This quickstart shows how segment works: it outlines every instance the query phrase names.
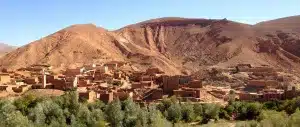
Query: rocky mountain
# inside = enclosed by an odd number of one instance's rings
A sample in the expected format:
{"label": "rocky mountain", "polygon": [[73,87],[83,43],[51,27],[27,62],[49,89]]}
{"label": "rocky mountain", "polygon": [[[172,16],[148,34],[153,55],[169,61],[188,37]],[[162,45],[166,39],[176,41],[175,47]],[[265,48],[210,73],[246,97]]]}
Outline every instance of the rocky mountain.
{"label": "rocky mountain", "polygon": [[74,25],[59,31],[53,34],[19,48],[12,52],[6,55],[2,59],[2,66],[14,69],[21,67],[25,67],[34,64],[49,64],[55,67],[68,67],[73,66],[79,64],[87,64],[99,61],[106,60],[122,60],[124,54],[119,50],[117,46],[113,44],[116,40],[107,30],[97,27],[91,24],[86,24],[84,25]]}
{"label": "rocky mountain", "polygon": [[0,57],[1,57],[6,54],[15,49],[16,47],[15,46],[11,46],[4,43],[1,43],[0,41]]}
{"label": "rocky mountain", "polygon": [[154,19],[130,25],[114,31],[109,31],[91,24],[79,25],[73,25],[41,39],[19,48],[3,57],[1,60],[1,66],[13,69],[39,63],[51,65],[58,68],[62,68],[85,64],[98,63],[114,60],[125,61],[129,61],[135,66],[143,70],[147,67],[154,66],[159,68],[170,74],[175,74],[186,73],[210,66],[218,66],[222,67],[231,66],[240,63],[250,63],[256,65],[268,65],[284,69],[290,71],[300,72],[299,68],[300,64],[300,33],[298,27],[300,16],[294,16],[271,21],[267,21],[253,25],[244,24],[223,19],[222,20],[208,19],[191,19],[174,17]]}
{"label": "rocky mountain", "polygon": [[293,17],[288,17],[259,23],[255,25],[256,39],[258,43],[258,47],[260,48],[260,53],[266,53],[271,56],[273,56],[273,59],[276,59],[274,64],[282,65],[284,69],[289,69],[287,70],[292,71],[297,70],[299,73],[300,53],[300,16],[291,16]]}

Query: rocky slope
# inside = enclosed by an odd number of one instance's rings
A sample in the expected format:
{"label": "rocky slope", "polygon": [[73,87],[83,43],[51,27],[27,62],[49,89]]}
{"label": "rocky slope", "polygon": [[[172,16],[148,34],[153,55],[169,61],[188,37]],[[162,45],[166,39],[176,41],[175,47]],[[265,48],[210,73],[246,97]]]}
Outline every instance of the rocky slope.
{"label": "rocky slope", "polygon": [[19,48],[3,57],[1,63],[3,67],[8,67],[14,69],[21,67],[25,67],[34,64],[49,64],[55,67],[68,67],[73,66],[79,64],[90,64],[94,62],[100,61],[113,60],[122,60],[124,54],[121,52],[117,46],[113,44],[115,38],[109,34],[109,32],[101,28],[97,28],[97,27],[91,24],[87,24],[83,25],[77,25],[71,26],[39,40]]}
{"label": "rocky slope", "polygon": [[275,63],[273,64],[283,65],[283,68],[288,70],[289,71],[295,71],[299,72],[300,70],[300,65],[299,67],[300,61],[300,16],[291,16],[293,17],[288,17],[259,23],[255,25],[256,37],[257,44],[260,49],[259,52],[262,53],[266,53],[270,56],[274,56],[271,58],[275,59]]}
{"label": "rocky slope", "polygon": [[[291,23],[297,22],[299,17],[291,17],[289,18],[279,19],[279,21],[275,20],[268,22],[260,23],[256,25],[250,25],[229,21],[225,19],[221,20],[193,19],[169,18],[155,19],[132,25],[126,27],[116,31],[120,35],[130,42],[134,43],[143,47],[152,52],[156,52],[158,54],[167,58],[174,63],[181,69],[195,70],[208,67],[206,66],[218,66],[222,67],[234,65],[238,63],[250,63],[256,65],[268,65],[285,69],[290,71],[293,70],[297,70],[299,65],[299,53],[300,45],[298,41],[299,33],[292,32],[300,25]],[[281,24],[280,28],[275,24]],[[270,26],[274,23],[274,28]]]}
{"label": "rocky slope", "polygon": [[6,54],[15,49],[16,47],[8,45],[4,43],[1,43],[0,41],[0,57],[1,57]]}
{"label": "rocky slope", "polygon": [[300,43],[299,39],[300,33],[298,28],[300,24],[298,16],[263,22],[255,25],[250,25],[229,21],[225,19],[220,20],[204,19],[190,19],[171,17],[173,18],[162,18],[150,20],[135,24],[130,25],[115,31],[108,31],[102,28],[99,28],[93,25],[77,25],[71,26],[39,40],[19,48],[3,57],[1,60],[2,67],[6,67],[14,69],[40,63],[53,65],[54,67],[63,68],[78,65],[103,62],[113,60],[129,61],[135,66],[143,70],[147,67],[152,66],[158,67],[170,74],[178,74],[193,71],[210,66],[221,66],[219,67],[231,66],[238,63],[250,63],[256,65],[268,65],[285,69],[286,70],[299,72]]}

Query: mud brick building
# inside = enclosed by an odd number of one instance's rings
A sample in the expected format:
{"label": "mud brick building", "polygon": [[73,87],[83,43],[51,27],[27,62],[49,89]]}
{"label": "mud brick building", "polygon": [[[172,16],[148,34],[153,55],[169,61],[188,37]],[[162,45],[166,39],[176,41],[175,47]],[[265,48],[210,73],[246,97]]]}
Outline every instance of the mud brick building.
{"label": "mud brick building", "polygon": [[247,87],[251,87],[259,89],[263,89],[276,88],[280,87],[280,83],[278,81],[274,80],[250,80],[248,83]]}
{"label": "mud brick building", "polygon": [[179,80],[179,84],[184,85],[182,84],[187,84],[192,80],[191,76],[183,75],[181,75]]}
{"label": "mud brick building", "polygon": [[193,88],[203,88],[202,81],[198,80],[194,80],[190,82],[189,81],[188,87]]}
{"label": "mud brick building", "polygon": [[163,76],[163,89],[164,93],[171,94],[173,94],[173,90],[175,90],[179,89],[179,82],[180,76]]}
{"label": "mud brick building", "polygon": [[76,69],[67,69],[63,74],[67,77],[75,77],[76,75],[80,75],[81,74],[81,70],[78,68]]}
{"label": "mud brick building", "polygon": [[248,101],[253,101],[257,100],[262,99],[262,94],[255,93],[245,92],[240,92],[239,94],[238,92],[239,100]]}
{"label": "mud brick building", "polygon": [[[129,96],[130,98],[130,93],[126,91],[116,91],[118,92],[114,92],[114,98],[117,98],[121,100],[121,101],[126,100]],[[100,94],[100,96],[101,96],[101,95]]]}
{"label": "mud brick building", "polygon": [[84,99],[88,101],[86,102],[94,102],[96,99],[96,92],[92,91],[88,91],[86,92],[79,92],[79,97],[80,99]]}
{"label": "mud brick building", "polygon": [[285,94],[283,90],[275,89],[268,89],[264,90],[258,93],[242,92],[238,93],[239,97],[240,100],[249,101],[266,101],[281,100],[285,98]]}
{"label": "mud brick building", "polygon": [[113,101],[114,96],[113,92],[107,92],[105,93],[101,93],[97,95],[99,100],[104,101],[102,102],[108,103],[112,101]]}
{"label": "mud brick building", "polygon": [[11,82],[11,79],[9,74],[7,73],[1,73],[0,76],[0,84],[6,84]]}
{"label": "mud brick building", "polygon": [[29,77],[24,79],[24,83],[29,84],[37,84],[39,81],[38,77]]}
{"label": "mud brick building", "polygon": [[149,101],[158,100],[162,99],[164,94],[163,95],[163,90],[159,88],[155,88],[157,89],[151,89],[146,92],[142,95],[142,100]]}
{"label": "mud brick building", "polygon": [[251,64],[238,64],[236,67],[236,71],[238,72],[242,72],[250,69],[251,68],[252,68]]}
{"label": "mud brick building", "polygon": [[146,74],[149,75],[153,76],[157,74],[164,74],[164,72],[160,70],[160,69],[156,67],[151,67],[153,68],[149,68],[146,70]]}
{"label": "mud brick building", "polygon": [[110,61],[112,62],[105,63],[104,66],[108,67],[108,69],[109,71],[114,70],[116,70],[120,67],[125,65],[126,63],[125,62],[117,61]]}
{"label": "mud brick building", "polygon": [[174,95],[178,97],[187,97],[200,98],[200,89],[186,88],[181,88],[183,89],[173,90]]}
{"label": "mud brick building", "polygon": [[282,100],[284,97],[284,92],[283,90],[275,89],[268,89],[263,91],[262,92],[263,96],[262,101],[267,101],[278,100]]}
{"label": "mud brick building", "polygon": [[142,81],[140,82],[132,82],[131,84],[131,88],[135,89],[138,88],[152,88],[154,85],[153,81]]}

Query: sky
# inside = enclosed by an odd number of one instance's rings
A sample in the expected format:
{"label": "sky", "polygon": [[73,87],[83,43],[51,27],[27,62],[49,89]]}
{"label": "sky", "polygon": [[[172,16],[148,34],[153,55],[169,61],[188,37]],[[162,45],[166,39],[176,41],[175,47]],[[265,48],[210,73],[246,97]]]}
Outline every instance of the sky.
{"label": "sky", "polygon": [[74,24],[81,24],[92,23],[100,27],[103,27],[110,30],[118,29],[127,25],[150,19],[162,17],[175,17],[198,18],[223,19],[223,18],[244,23],[253,24],[263,21],[284,17],[296,15],[300,15],[300,0],[0,0],[0,42],[16,46],[21,46],[46,36],[59,30]]}

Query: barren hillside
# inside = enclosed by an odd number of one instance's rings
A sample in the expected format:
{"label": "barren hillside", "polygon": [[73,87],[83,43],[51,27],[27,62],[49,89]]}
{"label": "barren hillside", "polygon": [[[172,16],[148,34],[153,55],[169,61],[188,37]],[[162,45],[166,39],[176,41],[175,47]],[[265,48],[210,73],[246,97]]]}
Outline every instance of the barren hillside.
{"label": "barren hillside", "polygon": [[0,57],[1,57],[6,54],[15,49],[16,47],[8,45],[4,43],[1,43],[0,41]]}
{"label": "barren hillside", "polygon": [[[163,18],[159,19],[150,20],[136,24],[130,25],[115,32],[120,36],[126,38],[126,40],[149,50],[148,52],[156,52],[159,56],[163,56],[167,58],[182,69],[195,70],[208,66],[231,66],[240,63],[250,63],[256,65],[269,65],[290,70],[296,69],[299,65],[298,58],[298,51],[300,44],[298,44],[297,39],[298,34],[294,33],[295,36],[291,36],[285,37],[285,34],[292,34],[291,32],[281,33],[270,28],[266,28],[263,24],[270,24],[272,23],[265,22],[260,25],[253,26],[230,21],[225,19],[221,20],[195,19],[171,18]],[[281,38],[281,43],[283,44],[278,45],[268,42],[269,38],[267,32],[270,32],[275,35],[280,34]],[[285,25],[289,26],[291,21],[282,23],[280,24],[284,27]],[[276,19],[270,22],[277,22]]]}
{"label": "barren hillside", "polygon": [[111,60],[123,60],[123,54],[119,48],[112,43],[116,40],[106,30],[102,29],[90,24],[85,25],[74,25],[59,31],[53,34],[19,48],[3,57],[1,62],[3,67],[8,67],[14,69],[21,67],[25,67],[29,65],[40,63],[45,64],[49,64],[55,67],[69,67],[75,65],[79,65],[96,62],[100,60],[102,61]]}
{"label": "barren hillside", "polygon": [[300,14],[299,16],[295,16],[287,17],[282,18],[268,21],[261,22],[255,25],[257,27],[261,29],[261,30],[268,31],[266,30],[270,31],[279,30],[283,31],[283,30],[287,31],[300,33]]}
{"label": "barren hillside", "polygon": [[193,71],[209,66],[231,66],[240,63],[250,63],[256,65],[269,65],[285,69],[290,71],[293,70],[300,72],[299,68],[300,56],[300,32],[297,31],[300,23],[298,16],[263,22],[256,25],[249,25],[235,22],[224,19],[220,20],[204,19],[165,18],[154,19],[135,24],[130,25],[115,31],[108,31],[102,28],[99,28],[93,25],[77,25],[71,26],[39,40],[19,48],[3,57],[1,60],[2,67],[6,67],[14,69],[38,63],[50,64],[55,67],[63,68],[78,65],[102,62],[113,60],[129,61],[138,68],[143,69],[150,66],[155,66],[160,68],[170,74],[179,74],[184,72]]}
{"label": "barren hillside", "polygon": [[289,70],[290,71],[295,71],[299,72],[300,70],[300,65],[299,67],[300,61],[300,16],[293,16],[291,17],[287,17],[269,21],[262,22],[255,25],[256,37],[257,37],[258,45],[262,48],[261,52],[266,52],[269,54],[267,55],[275,56],[276,60],[279,64],[284,65],[284,68]]}

